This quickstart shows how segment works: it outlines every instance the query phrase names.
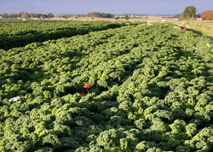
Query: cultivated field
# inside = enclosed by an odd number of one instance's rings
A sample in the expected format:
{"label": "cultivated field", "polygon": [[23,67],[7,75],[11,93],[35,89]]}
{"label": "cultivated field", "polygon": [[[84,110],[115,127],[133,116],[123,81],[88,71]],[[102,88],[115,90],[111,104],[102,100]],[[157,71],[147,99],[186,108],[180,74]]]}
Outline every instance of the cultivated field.
{"label": "cultivated field", "polygon": [[[104,18],[92,17],[94,18],[88,17],[81,17],[75,18],[77,17],[71,17],[67,19],[63,19],[66,20],[70,20],[77,21],[75,20],[84,21],[123,21],[138,22],[142,21],[142,22],[146,21],[157,22],[165,22],[174,23],[178,23],[179,18],[168,18],[164,16],[142,16],[144,17],[136,18],[131,18],[127,20],[121,18],[117,20],[110,18]],[[184,20],[178,25],[187,26],[189,28],[191,28],[197,31],[199,31],[208,36],[213,37],[213,21],[207,21],[189,20]],[[58,18],[58,20],[61,20],[61,18]],[[56,17],[55,19],[57,19]]]}
{"label": "cultivated field", "polygon": [[[59,22],[62,33],[57,36],[58,28],[52,31],[53,26],[56,22],[40,23],[39,27],[44,26],[45,28],[34,28],[34,33],[38,32],[43,36],[54,35],[54,38],[41,42],[35,42],[36,37],[31,28],[33,23],[27,24],[17,24],[17,30],[26,29],[30,36],[22,39],[26,40],[31,39],[29,44],[25,44],[21,47],[17,47],[16,43],[10,43],[13,39],[5,38],[10,37],[18,38],[20,33],[15,30],[4,30],[5,40],[1,38],[2,44],[10,44],[9,49],[0,49],[0,152],[47,152],[97,152],[122,152],[165,151],[169,152],[212,151],[212,120],[213,115],[212,108],[212,46],[210,38],[190,29],[181,29],[178,25],[170,23],[140,22],[129,22],[117,23],[121,21],[111,22],[65,22]],[[79,29],[69,29],[67,25],[71,26],[78,24]],[[69,31],[69,35],[60,36],[65,31]],[[89,30],[94,25],[97,29]]]}
{"label": "cultivated field", "polygon": [[213,21],[183,21],[181,24],[181,25],[191,28],[204,34],[208,36],[213,37]]}

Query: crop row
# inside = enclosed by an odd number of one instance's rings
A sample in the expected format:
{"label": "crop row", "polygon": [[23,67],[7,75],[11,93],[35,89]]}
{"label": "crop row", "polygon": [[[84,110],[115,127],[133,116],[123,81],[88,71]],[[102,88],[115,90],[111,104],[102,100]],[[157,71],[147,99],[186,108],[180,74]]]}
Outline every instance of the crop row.
{"label": "crop row", "polygon": [[6,49],[6,50],[10,49],[14,47],[21,47],[33,42],[41,42],[52,39],[58,39],[64,37],[70,37],[76,35],[81,35],[86,34],[92,31],[107,30],[105,29],[121,27],[121,24],[105,21],[94,22],[90,21],[53,21],[51,22],[35,22],[13,23],[0,23],[0,49]]}
{"label": "crop row", "polygon": [[33,43],[21,48],[14,48],[7,51],[1,50],[0,67],[0,116],[0,151],[69,151],[73,152],[116,151],[136,152],[143,151],[209,151],[212,147],[212,128],[211,121],[213,114],[211,109],[212,105],[211,78],[210,71],[211,47],[209,38],[199,36],[191,31],[185,31],[174,28],[173,24],[156,24],[151,25],[143,24],[135,26],[128,26],[81,35],[55,40],[51,40],[41,43]]}

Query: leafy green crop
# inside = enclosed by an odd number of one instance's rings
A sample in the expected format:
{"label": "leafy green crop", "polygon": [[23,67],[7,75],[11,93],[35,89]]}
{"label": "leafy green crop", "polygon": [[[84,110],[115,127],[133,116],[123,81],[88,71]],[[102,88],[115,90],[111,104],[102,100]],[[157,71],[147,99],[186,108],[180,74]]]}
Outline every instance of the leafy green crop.
{"label": "leafy green crop", "polygon": [[79,21],[53,21],[51,22],[37,22],[15,23],[0,23],[0,49],[10,49],[14,47],[21,47],[33,42],[41,42],[52,39],[58,39],[64,37],[70,37],[76,35],[81,35],[86,34],[90,32],[95,31],[105,30],[110,28],[114,28],[121,27],[121,24],[109,22],[110,21],[103,21],[95,22],[87,21],[83,22]]}
{"label": "leafy green crop", "polygon": [[198,35],[189,30],[187,31],[176,29],[173,24],[166,24],[154,23],[153,25],[147,24],[132,25],[119,28],[93,32],[85,35],[79,35],[68,38],[32,43],[20,48],[13,48],[9,50],[0,50],[0,132],[0,151],[38,151],[69,151],[73,152],[116,151],[136,152],[145,151],[210,151],[212,147],[212,98],[211,53],[210,39]]}

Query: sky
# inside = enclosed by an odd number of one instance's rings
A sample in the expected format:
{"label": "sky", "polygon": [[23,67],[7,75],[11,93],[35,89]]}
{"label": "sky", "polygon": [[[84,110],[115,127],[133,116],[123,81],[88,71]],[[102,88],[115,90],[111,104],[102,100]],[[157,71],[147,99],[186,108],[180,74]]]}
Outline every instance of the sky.
{"label": "sky", "polygon": [[178,14],[182,13],[187,6],[192,6],[196,7],[197,13],[201,13],[206,10],[213,10],[213,0],[103,0],[47,0],[0,0],[0,14],[5,13],[14,13],[18,12],[22,10],[28,13],[40,13],[45,14],[49,13],[58,14],[86,14],[90,12],[96,12],[116,14],[130,13],[131,14]]}

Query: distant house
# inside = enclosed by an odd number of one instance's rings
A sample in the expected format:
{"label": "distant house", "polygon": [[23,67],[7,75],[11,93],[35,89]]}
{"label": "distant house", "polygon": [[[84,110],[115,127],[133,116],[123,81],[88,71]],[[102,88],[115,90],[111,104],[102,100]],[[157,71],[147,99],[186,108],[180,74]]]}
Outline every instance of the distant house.
{"label": "distant house", "polygon": [[196,20],[203,20],[200,18],[196,18]]}

